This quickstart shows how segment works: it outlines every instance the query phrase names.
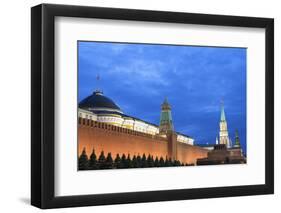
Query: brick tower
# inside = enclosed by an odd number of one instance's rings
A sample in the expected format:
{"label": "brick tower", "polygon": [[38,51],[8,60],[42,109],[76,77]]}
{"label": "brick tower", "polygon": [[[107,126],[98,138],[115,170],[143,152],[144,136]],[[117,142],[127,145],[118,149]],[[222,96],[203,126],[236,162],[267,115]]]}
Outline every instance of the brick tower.
{"label": "brick tower", "polygon": [[163,134],[162,135],[166,134],[170,131],[174,131],[174,127],[173,125],[171,111],[171,107],[166,97],[165,99],[161,106],[161,112],[160,121],[159,130],[159,134]]}

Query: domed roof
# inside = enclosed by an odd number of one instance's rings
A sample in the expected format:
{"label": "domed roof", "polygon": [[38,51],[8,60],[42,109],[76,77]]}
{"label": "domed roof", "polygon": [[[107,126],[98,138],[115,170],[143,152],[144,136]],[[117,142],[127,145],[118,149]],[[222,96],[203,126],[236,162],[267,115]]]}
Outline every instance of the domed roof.
{"label": "domed roof", "polygon": [[89,96],[82,100],[79,104],[79,108],[80,108],[91,111],[96,113],[101,112],[106,112],[106,111],[122,113],[121,109],[109,98],[105,96],[104,96],[102,92],[97,90],[98,91],[94,91],[92,95]]}

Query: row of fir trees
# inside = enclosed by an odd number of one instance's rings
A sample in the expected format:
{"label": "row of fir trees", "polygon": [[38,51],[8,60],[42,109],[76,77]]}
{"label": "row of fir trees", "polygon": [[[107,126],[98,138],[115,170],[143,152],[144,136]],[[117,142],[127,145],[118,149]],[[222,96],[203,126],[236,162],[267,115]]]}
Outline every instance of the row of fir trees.
{"label": "row of fir trees", "polygon": [[98,158],[96,154],[94,149],[89,157],[87,156],[86,151],[84,148],[78,160],[78,169],[81,170],[86,170],[109,169],[114,169],[137,168],[161,167],[186,166],[190,166],[194,164],[184,164],[177,160],[171,161],[173,160],[166,158],[165,161],[163,157],[158,158],[158,157],[155,158],[151,155],[146,156],[144,153],[142,156],[138,155],[134,155],[132,158],[129,153],[127,156],[123,153],[121,157],[118,153],[115,158],[116,159],[113,159],[111,153],[109,152],[106,157],[103,150],[102,150]]}

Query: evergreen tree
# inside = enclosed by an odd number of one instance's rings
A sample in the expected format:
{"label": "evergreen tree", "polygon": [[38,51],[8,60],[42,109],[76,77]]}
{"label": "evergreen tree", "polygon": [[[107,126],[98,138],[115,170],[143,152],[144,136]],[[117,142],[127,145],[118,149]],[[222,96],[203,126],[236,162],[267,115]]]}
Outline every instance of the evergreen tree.
{"label": "evergreen tree", "polygon": [[129,153],[126,160],[126,167],[124,168],[132,168],[133,167],[132,162],[130,155]]}
{"label": "evergreen tree", "polygon": [[174,165],[171,159],[171,158],[166,157],[165,162],[165,167],[170,167]]}
{"label": "evergreen tree", "polygon": [[109,152],[106,158],[105,163],[105,167],[108,169],[112,169],[113,167],[113,160],[110,152]]}
{"label": "evergreen tree", "polygon": [[161,156],[159,161],[159,165],[160,167],[164,167],[165,166],[165,162],[162,156]]}
{"label": "evergreen tree", "polygon": [[132,161],[132,167],[134,168],[138,168],[138,165],[137,158],[134,154]]}
{"label": "evergreen tree", "polygon": [[86,149],[84,148],[80,156],[79,155],[78,164],[79,170],[87,170],[88,168],[89,161],[88,163],[88,157],[86,153]]}
{"label": "evergreen tree", "polygon": [[151,165],[151,167],[154,167],[155,161],[154,162],[154,158],[155,157],[151,156],[151,162],[152,160]]}
{"label": "evergreen tree", "polygon": [[142,162],[140,155],[138,153],[137,160],[137,168],[141,168]]}
{"label": "evergreen tree", "polygon": [[168,163],[169,166],[173,166],[173,162],[171,158],[169,158]]}
{"label": "evergreen tree", "polygon": [[181,165],[180,161],[176,160],[173,161],[173,166],[180,166]]}
{"label": "evergreen tree", "polygon": [[92,154],[90,156],[89,165],[89,169],[93,169],[93,170],[98,168],[97,165],[97,158],[95,152],[95,151],[93,148]]}
{"label": "evergreen tree", "polygon": [[156,156],[154,163],[154,167],[159,167],[160,166],[158,156]]}
{"label": "evergreen tree", "polygon": [[147,160],[147,166],[149,167],[153,167],[154,165],[153,158],[149,153]]}
{"label": "evergreen tree", "polygon": [[117,154],[114,162],[115,168],[120,168],[121,164],[120,166],[121,163],[121,159],[119,155],[120,154]]}
{"label": "evergreen tree", "polygon": [[126,168],[127,164],[127,160],[125,154],[123,154],[121,158],[120,167],[121,168]]}
{"label": "evergreen tree", "polygon": [[147,161],[145,153],[144,153],[142,157],[141,163],[141,167],[144,168],[145,168],[149,165],[147,165]]}
{"label": "evergreen tree", "polygon": [[169,161],[167,156],[166,155],[165,163],[165,167],[168,167],[169,165]]}
{"label": "evergreen tree", "polygon": [[101,153],[99,157],[98,162],[99,169],[105,169],[106,167],[105,163],[106,159],[104,153],[104,151],[101,151]]}

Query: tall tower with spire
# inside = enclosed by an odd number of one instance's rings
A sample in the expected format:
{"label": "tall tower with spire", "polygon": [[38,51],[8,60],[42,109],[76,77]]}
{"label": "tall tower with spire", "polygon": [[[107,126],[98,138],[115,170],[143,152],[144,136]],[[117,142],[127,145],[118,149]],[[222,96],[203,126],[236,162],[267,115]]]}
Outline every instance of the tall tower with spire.
{"label": "tall tower with spire", "polygon": [[166,97],[165,99],[161,106],[161,114],[160,118],[159,133],[162,134],[167,134],[168,131],[172,131],[174,130],[173,121],[172,123],[171,107]]}
{"label": "tall tower with spire", "polygon": [[236,130],[235,133],[235,142],[234,147],[240,148],[241,147],[240,143],[240,139],[238,134],[238,130]]}
{"label": "tall tower with spire", "polygon": [[228,132],[227,123],[224,109],[224,105],[222,102],[221,106],[221,110],[220,123],[219,142],[219,144],[225,144],[227,148],[231,148],[229,147],[231,146],[229,137]]}

